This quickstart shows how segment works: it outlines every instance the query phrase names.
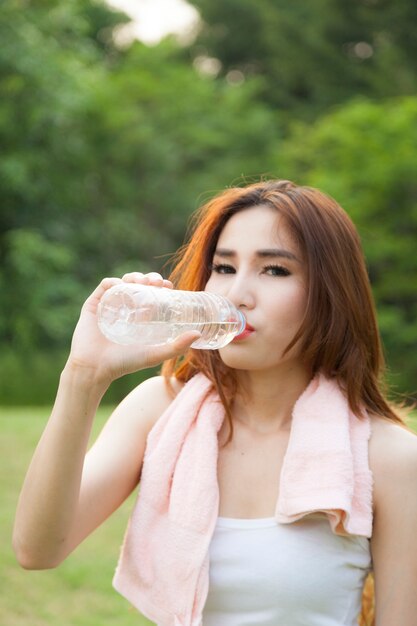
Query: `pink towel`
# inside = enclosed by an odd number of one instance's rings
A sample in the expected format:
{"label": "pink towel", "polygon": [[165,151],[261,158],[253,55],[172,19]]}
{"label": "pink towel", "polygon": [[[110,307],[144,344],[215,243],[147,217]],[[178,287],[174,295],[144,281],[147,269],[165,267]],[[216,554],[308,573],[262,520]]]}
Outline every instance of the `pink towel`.
{"label": "pink towel", "polygon": [[[209,380],[199,373],[187,383],[149,433],[141,479],[140,492],[127,529],[113,583],[114,587],[142,613],[159,626],[202,626],[202,614],[208,592],[209,570],[209,546],[218,516],[219,492],[217,479],[218,433],[225,416],[223,407]],[[328,517],[333,533],[342,535],[353,534],[372,537],[372,498],[373,478],[368,463],[368,443],[371,431],[369,415],[364,411],[361,418],[353,415],[344,396],[335,381],[318,374],[295,403],[289,441],[281,473],[279,494],[275,515],[277,523],[290,523],[316,511],[323,511]]]}

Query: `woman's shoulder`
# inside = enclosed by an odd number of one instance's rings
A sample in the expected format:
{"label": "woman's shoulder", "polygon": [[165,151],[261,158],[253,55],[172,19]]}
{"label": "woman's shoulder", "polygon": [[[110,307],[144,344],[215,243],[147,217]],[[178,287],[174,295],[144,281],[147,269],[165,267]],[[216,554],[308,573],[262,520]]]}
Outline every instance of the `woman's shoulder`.
{"label": "woman's shoulder", "polygon": [[370,414],[371,428],[371,445],[379,450],[382,446],[384,453],[391,451],[394,453],[405,448],[412,450],[417,450],[417,434],[411,431],[406,427],[388,418],[383,417],[374,414]]}
{"label": "woman's shoulder", "polygon": [[178,393],[183,387],[185,384],[173,376],[167,379],[164,375],[157,375],[148,378],[139,385],[135,390],[145,390],[154,393],[160,393],[162,398],[166,401],[172,401]]}
{"label": "woman's shoulder", "polygon": [[132,401],[139,409],[145,405],[148,418],[147,423],[147,431],[149,432],[158,420],[175,398],[185,384],[173,377],[167,380],[163,375],[157,376],[153,376],[147,379],[135,388],[130,395]]}
{"label": "woman's shoulder", "polygon": [[120,424],[123,417],[129,428],[137,429],[141,433],[141,437],[146,437],[158,420],[168,408],[179,392],[184,387],[182,383],[174,378],[168,380],[163,376],[152,376],[142,382],[129,393],[116,408],[113,414]]}
{"label": "woman's shoulder", "polygon": [[378,508],[378,504],[387,494],[387,490],[394,487],[396,481],[401,480],[402,473],[415,471],[417,464],[417,435],[391,420],[371,413],[371,434],[369,446],[369,463],[374,479],[374,513]]}
{"label": "woman's shoulder", "polygon": [[415,602],[416,566],[415,556],[417,549],[417,539],[415,531],[415,521],[417,517],[417,436],[400,425],[383,418],[372,417],[372,434],[370,444],[370,464],[374,477],[374,514],[371,543],[371,547],[375,585],[375,615],[384,614],[384,624],[397,623],[396,617],[401,613],[404,617],[407,624],[414,623],[413,618],[417,606]]}

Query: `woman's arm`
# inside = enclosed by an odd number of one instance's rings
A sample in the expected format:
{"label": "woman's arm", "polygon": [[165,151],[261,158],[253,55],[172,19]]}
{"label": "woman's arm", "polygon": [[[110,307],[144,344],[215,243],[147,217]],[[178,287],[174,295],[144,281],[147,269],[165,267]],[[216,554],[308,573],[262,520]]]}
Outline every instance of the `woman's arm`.
{"label": "woman's arm", "polygon": [[[26,568],[41,569],[55,567],[127,497],[139,479],[147,433],[153,422],[163,411],[169,400],[162,379],[145,382],[127,397],[115,411],[95,444],[86,456],[89,437],[94,417],[102,396],[112,380],[124,374],[151,366],[186,350],[199,334],[187,332],[170,345],[144,349],[137,346],[120,346],[105,339],[97,328],[96,309],[102,293],[120,279],[105,279],[84,304],[73,338],[70,356],[61,376],[54,408],[31,462],[21,492],[17,509],[13,537],[14,550],[21,565]],[[163,280],[136,275],[126,275],[128,281],[158,284]]]}
{"label": "woman's arm", "polygon": [[389,437],[384,438],[385,445],[380,450],[379,458],[375,466],[378,482],[376,482],[376,497],[377,501],[371,545],[374,571],[375,591],[375,610],[376,626],[392,626],[396,624],[403,626],[415,626],[417,618],[417,451],[417,437],[401,428],[394,425],[390,427]]}

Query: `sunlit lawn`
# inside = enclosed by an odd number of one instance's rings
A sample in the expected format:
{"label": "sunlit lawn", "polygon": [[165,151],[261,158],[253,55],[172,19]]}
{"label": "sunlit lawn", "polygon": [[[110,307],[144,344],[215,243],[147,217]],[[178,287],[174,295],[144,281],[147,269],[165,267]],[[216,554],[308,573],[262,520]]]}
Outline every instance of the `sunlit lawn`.
{"label": "sunlit lawn", "polygon": [[[1,471],[0,475],[2,500],[0,512],[1,535],[2,539],[0,557],[0,626],[143,626],[151,624],[134,609],[112,588],[111,583],[128,517],[134,502],[134,495],[56,570],[39,572],[22,570],[17,564],[11,548],[12,524],[19,490],[29,461],[47,419],[48,409],[8,409],[2,408],[0,412],[1,437],[0,450]],[[99,430],[109,411],[102,408],[96,421],[93,437]],[[417,414],[409,423],[417,432]]]}
{"label": "sunlit lawn", "polygon": [[[140,615],[129,603],[112,588],[111,583],[128,517],[135,499],[134,495],[57,569],[45,571],[25,571],[18,566],[11,548],[12,525],[18,495],[25,472],[48,415],[48,409],[9,409],[1,408],[0,413],[1,436],[0,441],[0,486],[1,490],[0,529],[1,534],[0,563],[0,626],[143,626],[152,624]],[[93,435],[99,430],[109,411],[102,408],[99,414]]]}

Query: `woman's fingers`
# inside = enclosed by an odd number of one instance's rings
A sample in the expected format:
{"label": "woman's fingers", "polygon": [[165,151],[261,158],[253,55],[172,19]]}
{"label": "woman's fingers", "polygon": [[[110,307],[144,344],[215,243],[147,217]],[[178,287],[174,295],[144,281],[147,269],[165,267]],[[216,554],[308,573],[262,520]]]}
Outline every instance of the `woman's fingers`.
{"label": "woman's fingers", "polygon": [[183,354],[191,347],[191,345],[201,337],[201,333],[198,331],[188,331],[177,337],[176,340],[169,344],[153,346],[148,347],[148,362],[147,366],[151,367],[169,359],[174,358]]}
{"label": "woman's fingers", "polygon": [[138,283],[142,284],[169,288],[172,289],[173,285],[171,281],[164,279],[158,272],[151,272],[146,274],[139,272],[131,272],[123,275],[123,278],[113,277],[106,277],[102,279],[100,283],[90,295],[85,303],[84,308],[90,309],[91,307],[95,308],[102,297],[107,290],[115,285],[123,282],[132,283]]}
{"label": "woman's fingers", "polygon": [[122,280],[125,282],[134,282],[143,284],[147,284],[157,286],[171,287],[172,285],[171,281],[164,279],[159,273],[155,272],[150,272],[145,274],[140,272],[130,272],[123,275]]}
{"label": "woman's fingers", "polygon": [[122,277],[122,281],[127,282],[137,282],[144,283],[148,282],[146,275],[140,272],[128,272],[130,273],[125,273]]}
{"label": "woman's fingers", "polygon": [[201,332],[197,331],[188,331],[176,338],[176,340],[171,344],[171,348],[179,355],[182,354],[196,341],[202,336]]}
{"label": "woman's fingers", "polygon": [[164,361],[184,354],[197,339],[201,337],[201,333],[197,331],[189,331],[184,333],[173,342],[161,345],[149,346],[136,345],[132,346],[119,345],[108,340],[101,334],[97,321],[97,310],[101,299],[108,289],[117,285],[122,286],[130,283],[172,288],[172,283],[155,272],[144,274],[137,272],[125,273],[122,278],[110,277],[104,278],[84,303],[81,315],[74,332],[72,343],[72,357],[80,362],[88,363],[89,367],[95,367],[102,377],[111,380],[138,370],[158,365]]}
{"label": "woman's fingers", "polygon": [[105,277],[99,284],[96,288],[90,295],[85,302],[82,309],[94,312],[96,309],[99,302],[106,291],[113,286],[122,282],[121,278],[113,277]]}

